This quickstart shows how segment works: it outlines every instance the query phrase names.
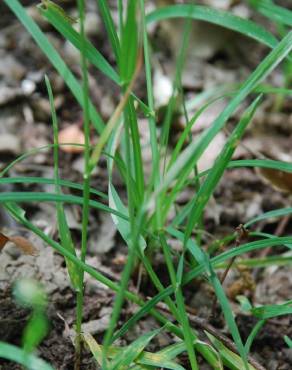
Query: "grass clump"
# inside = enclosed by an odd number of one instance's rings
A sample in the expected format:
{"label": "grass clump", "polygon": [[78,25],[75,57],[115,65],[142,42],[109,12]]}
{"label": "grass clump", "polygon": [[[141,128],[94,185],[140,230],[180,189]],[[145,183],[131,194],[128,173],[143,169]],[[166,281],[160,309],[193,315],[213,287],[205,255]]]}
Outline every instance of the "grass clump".
{"label": "grass clump", "polygon": [[[0,198],[1,204],[17,221],[33,232],[65,257],[69,276],[77,297],[76,318],[76,353],[75,370],[80,369],[82,343],[86,343],[102,369],[142,369],[155,368],[184,369],[176,359],[183,352],[187,353],[191,370],[199,369],[198,353],[215,369],[259,369],[260,365],[248,355],[253,339],[264,324],[267,310],[270,318],[291,310],[291,303],[258,309],[249,307],[251,314],[257,313],[258,323],[244,344],[236,324],[230,303],[216,272],[217,267],[227,266],[230,259],[241,256],[248,252],[281,245],[291,246],[292,238],[269,235],[257,235],[257,240],[217,254],[207,252],[194,236],[201,225],[206,207],[225,171],[233,167],[264,167],[292,172],[292,164],[262,159],[244,161],[232,161],[232,156],[265,95],[275,90],[271,87],[261,88],[261,84],[283,60],[289,66],[292,46],[292,32],[286,32],[289,11],[265,1],[253,1],[252,6],[282,27],[277,38],[259,25],[226,12],[192,4],[166,6],[146,15],[144,0],[118,1],[119,25],[115,26],[107,1],[97,0],[99,8],[116,61],[117,69],[113,68],[86,37],[84,29],[85,13],[85,0],[78,0],[80,32],[75,31],[70,18],[50,1],[43,1],[39,7],[41,13],[56,30],[79,50],[82,79],[81,85],[42,31],[27,14],[18,0],[3,0],[15,14],[62,77],[84,112],[84,167],[83,184],[76,184],[59,178],[58,163],[58,124],[54,104],[53,89],[47,76],[45,79],[51,106],[54,135],[54,179],[27,178],[4,178],[8,170],[2,172],[0,183],[17,182],[55,183],[55,193],[3,193]],[[192,127],[205,107],[201,107],[193,118],[186,115],[187,124],[178,142],[171,152],[170,161],[164,154],[169,138],[176,94],[181,91],[181,79],[192,19],[214,23],[245,35],[269,47],[271,51],[246,79],[230,94],[228,103],[209,128],[205,129],[199,138],[184,145]],[[180,16],[186,19],[173,85],[173,93],[166,112],[160,137],[155,116],[152,77],[152,56],[147,31],[147,23]],[[91,208],[110,213],[118,230],[128,247],[128,256],[119,282],[112,281],[86,263],[89,212]],[[193,319],[186,306],[183,287],[199,276],[203,277],[213,288],[232,338],[232,345],[204,326],[208,339],[201,340],[197,331],[193,327]],[[116,295],[110,322],[101,345],[89,333],[82,333],[82,319],[85,272],[114,291]],[[111,118],[105,123],[91,102],[88,81],[88,65],[95,67],[120,87],[120,100]],[[55,202],[60,242],[56,242],[28,220],[18,202]],[[249,96],[252,101],[235,126],[213,166],[204,173],[198,173],[197,162],[213,140]],[[138,294],[127,290],[135,263],[141,263],[158,294],[145,302]],[[82,229],[81,252],[77,252],[72,240],[63,207],[67,202],[82,205]],[[123,349],[114,343],[146,315],[152,315],[161,327],[143,335]],[[144,172],[138,115],[142,113],[148,120],[152,160],[151,175],[147,179]],[[108,195],[90,187],[91,174],[103,154],[107,155]],[[153,268],[150,251],[154,246],[162,251],[171,284],[166,288]],[[145,351],[146,345],[162,331],[167,331],[179,338],[177,343],[154,353]],[[167,218],[177,198],[191,182],[196,184],[194,195],[184,207],[178,209],[170,225]],[[144,63],[147,92],[147,101],[142,101],[134,92],[135,83]],[[141,308],[118,328],[123,305],[126,300],[136,303]],[[128,194],[124,203],[112,180],[114,168],[119,170]],[[249,227],[258,220],[291,212],[291,207],[262,215],[244,226]],[[70,196],[62,193],[62,187],[82,188],[83,196]],[[170,237],[178,240],[182,247],[179,255],[175,254],[169,243]],[[90,129],[92,125],[99,137],[95,147],[90,146]],[[37,358],[30,354],[25,365],[32,369]],[[248,265],[260,266],[263,260],[246,261]],[[264,263],[286,263],[285,259],[279,258]],[[19,349],[14,349],[14,361],[19,361]],[[230,241],[236,240],[236,233],[225,237]],[[0,343],[0,356],[8,345]],[[93,195],[104,200],[91,200]],[[285,85],[281,93],[289,93]],[[41,365],[48,370],[50,365]]]}

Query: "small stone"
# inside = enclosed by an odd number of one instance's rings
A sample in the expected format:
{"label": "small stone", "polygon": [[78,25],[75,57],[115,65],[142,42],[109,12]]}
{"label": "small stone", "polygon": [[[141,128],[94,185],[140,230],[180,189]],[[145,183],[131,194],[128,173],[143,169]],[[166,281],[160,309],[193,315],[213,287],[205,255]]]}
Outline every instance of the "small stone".
{"label": "small stone", "polygon": [[8,133],[4,133],[0,135],[0,153],[8,152],[17,155],[21,153],[21,147],[20,138],[14,135]]}

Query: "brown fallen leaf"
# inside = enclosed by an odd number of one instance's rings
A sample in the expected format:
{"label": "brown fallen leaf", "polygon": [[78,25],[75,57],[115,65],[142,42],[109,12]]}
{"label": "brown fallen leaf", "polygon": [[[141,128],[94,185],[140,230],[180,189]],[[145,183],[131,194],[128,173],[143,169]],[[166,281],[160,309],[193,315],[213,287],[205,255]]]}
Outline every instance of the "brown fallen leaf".
{"label": "brown fallen leaf", "polygon": [[13,243],[25,254],[34,256],[38,254],[38,252],[32,243],[27,239],[21,236],[12,236],[14,237],[9,237],[9,241],[10,241]]}
{"label": "brown fallen leaf", "polygon": [[73,124],[59,131],[58,140],[59,144],[73,144],[71,145],[61,145],[60,148],[63,151],[69,153],[78,153],[83,152],[84,148],[82,146],[72,145],[75,144],[80,144],[84,145],[85,141],[84,133],[83,132],[79,127],[77,124]]}
{"label": "brown fallen leaf", "polygon": [[7,236],[2,233],[0,233],[0,250],[2,250],[8,241],[9,241],[16,245],[16,247],[20,249],[24,254],[34,256],[38,255],[38,251],[37,250],[34,246],[28,239],[21,236],[10,236],[12,237]]}
{"label": "brown fallen leaf", "polygon": [[2,233],[0,233],[0,251],[3,249],[7,242],[8,240],[9,242],[9,238]]}
{"label": "brown fallen leaf", "polygon": [[266,168],[259,168],[257,171],[262,178],[271,185],[278,190],[288,193],[292,194],[292,173],[286,172],[279,170],[272,169]]}

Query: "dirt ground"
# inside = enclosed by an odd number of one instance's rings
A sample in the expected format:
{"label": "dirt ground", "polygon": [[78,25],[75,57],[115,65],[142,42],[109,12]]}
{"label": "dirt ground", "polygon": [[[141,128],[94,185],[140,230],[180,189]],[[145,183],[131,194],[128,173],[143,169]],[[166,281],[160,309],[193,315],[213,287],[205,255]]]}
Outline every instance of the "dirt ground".
{"label": "dirt ground", "polygon": [[[44,82],[44,73],[48,74],[54,91],[61,130],[71,125],[82,128],[82,112],[62,81],[27,33],[2,2],[0,6],[0,120],[0,170],[24,152],[52,143],[53,134],[50,119],[50,109]],[[75,313],[75,295],[70,286],[63,259],[39,239],[21,227],[0,210],[1,232],[26,236],[37,248],[38,256],[24,255],[11,245],[4,248],[0,255],[0,340],[21,345],[21,333],[31,312],[15,304],[12,293],[13,284],[19,277],[32,277],[42,282],[49,297],[48,315],[50,324],[50,332],[36,352],[58,370],[73,370],[74,358],[72,335]],[[268,52],[266,48],[232,32],[226,32],[219,27],[195,23],[191,41],[196,47],[191,48],[182,79],[186,100],[196,97],[200,92],[225,84],[235,84],[246,77]],[[202,238],[204,245],[234,232],[237,226],[264,212],[291,205],[291,196],[271,186],[260,173],[251,169],[233,169],[226,172],[205,214],[204,225],[207,232]],[[292,99],[287,97],[280,103],[274,94],[265,98],[233,159],[254,159],[257,153],[292,162]],[[243,314],[234,296],[246,293],[254,305],[280,303],[291,298],[292,277],[290,265],[259,268],[246,271],[253,284],[253,289],[244,287],[237,289],[242,276],[237,270],[231,271],[224,285],[230,297],[241,334],[245,340],[255,323],[251,316]],[[90,227],[87,262],[106,275],[118,282],[127,254],[127,248],[117,233],[110,216],[94,211],[90,215]],[[267,370],[288,370],[292,368],[292,353],[283,339],[284,335],[292,337],[291,317],[281,316],[266,323],[255,340],[251,350],[252,356]],[[161,79],[171,79],[182,23],[170,24],[166,22],[150,28],[155,60],[154,85],[157,96],[161,96]],[[86,292],[84,310],[84,322],[88,331],[99,341],[108,325],[114,296],[112,291],[86,276]],[[93,68],[90,80],[91,96],[103,118],[108,119],[119,98],[117,87]],[[26,158],[10,169],[8,176],[26,176],[53,177],[53,162],[51,150],[46,149]],[[204,281],[196,280],[184,288],[188,303],[200,318],[208,318],[212,309],[213,293]],[[42,27],[76,75],[80,76],[78,53],[40,18],[34,7],[35,1],[22,1]],[[55,209],[53,204],[35,203],[24,205],[29,219],[52,237],[57,237]],[[114,61],[102,22],[97,13],[95,1],[88,1],[88,20],[87,31],[92,41],[110,62]],[[82,155],[60,152],[60,169],[62,178],[81,183],[83,166]],[[273,219],[256,224],[253,230],[279,235],[292,235],[292,220]],[[215,119],[227,100],[220,100],[204,112],[196,124],[193,134],[194,138]],[[66,206],[68,221],[78,249],[81,241],[81,210],[79,206]],[[199,163],[199,170],[209,169],[226,139],[227,131],[217,136],[212,147]],[[142,319],[118,344],[125,345],[144,332],[158,326],[151,317]],[[102,159],[92,179],[92,186],[101,191],[107,192],[106,159]],[[230,1],[224,6],[236,14],[258,19],[268,27],[273,27],[251,12],[244,1]],[[53,186],[32,184],[1,185],[3,191],[53,191]],[[152,341],[149,350],[158,350],[172,343],[174,338],[165,332]],[[158,252],[153,258],[154,267],[164,283],[168,283],[162,255]],[[142,280],[139,291],[143,298],[155,295],[156,291],[147,279]],[[267,81],[277,87],[284,86],[282,70],[278,67]],[[260,257],[278,255],[292,256],[284,247],[251,255]],[[85,352],[81,369],[88,370],[97,368],[89,353]],[[136,87],[137,94],[142,98],[146,97],[145,83],[142,73]],[[183,205],[193,196],[193,190],[190,186],[178,199],[178,205]],[[210,324],[226,336],[227,330],[220,316]],[[19,365],[0,360],[0,370],[22,369]],[[130,304],[126,304],[120,321],[128,318],[136,309]],[[121,179],[115,175],[115,185],[121,193],[126,193]],[[230,121],[228,129],[233,128],[245,106]],[[66,9],[74,15],[73,1],[66,1]],[[138,276],[134,276],[129,289],[136,289]],[[217,6],[220,0],[205,0],[205,4]],[[200,369],[210,369],[200,358]],[[145,152],[145,168],[147,172],[147,152]],[[276,107],[281,103],[282,109],[278,112]],[[286,7],[292,8],[289,2],[284,2]],[[187,367],[185,359],[181,358],[182,364]],[[142,136],[148,133],[141,129]],[[154,5],[150,0],[149,8]],[[174,141],[177,133],[173,132]]]}

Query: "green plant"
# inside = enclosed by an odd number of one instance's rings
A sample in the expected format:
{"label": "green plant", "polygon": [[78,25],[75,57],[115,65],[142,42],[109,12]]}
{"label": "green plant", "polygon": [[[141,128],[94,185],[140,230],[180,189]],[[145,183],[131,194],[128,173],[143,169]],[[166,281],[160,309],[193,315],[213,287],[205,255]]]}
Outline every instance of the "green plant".
{"label": "green plant", "polygon": [[[58,32],[81,51],[82,87],[78,82],[68,67],[40,29],[26,13],[18,0],[4,0],[28,31],[62,77],[84,111],[84,129],[86,141],[84,147],[85,164],[83,185],[75,184],[59,178],[58,161],[57,119],[54,107],[53,90],[46,76],[46,84],[51,105],[54,134],[54,179],[22,178],[3,178],[11,166],[2,172],[0,183],[27,182],[55,183],[55,193],[14,192],[1,194],[0,203],[16,220],[36,234],[65,257],[69,275],[77,296],[76,351],[76,370],[80,368],[81,345],[84,340],[103,369],[121,369],[125,368],[141,369],[161,367],[172,369],[184,369],[173,360],[183,351],[187,351],[192,369],[198,369],[197,354],[201,354],[214,369],[223,369],[223,365],[233,369],[255,369],[257,365],[248,355],[251,343],[259,328],[252,332],[248,342],[244,344],[235,322],[230,304],[215,270],[226,265],[227,261],[250,251],[283,245],[291,249],[292,237],[277,237],[270,235],[253,233],[258,239],[214,256],[204,250],[192,236],[200,223],[207,205],[225,171],[232,167],[264,167],[292,172],[292,165],[286,162],[266,160],[232,161],[232,155],[261,101],[263,95],[274,92],[284,94],[292,94],[288,89],[278,89],[260,84],[289,54],[292,48],[292,32],[286,33],[280,41],[258,24],[211,8],[192,5],[174,5],[156,10],[146,16],[144,0],[129,0],[124,10],[123,2],[119,0],[119,26],[117,32],[107,1],[101,0],[97,1],[116,60],[117,70],[113,69],[102,55],[86,38],[84,30],[85,2],[78,0],[80,34],[73,29],[71,19],[50,1],[43,1],[39,8],[42,14]],[[269,47],[271,51],[244,82],[234,87],[227,105],[210,127],[203,132],[199,139],[189,143],[184,149],[183,144],[200,114],[213,100],[208,102],[190,120],[186,114],[187,125],[168,162],[162,154],[168,141],[173,111],[173,98],[169,104],[162,130],[162,138],[158,141],[152,84],[151,53],[147,32],[147,24],[174,17],[182,17],[188,19],[182,39],[182,44],[173,85],[173,97],[180,88],[189,28],[192,18],[216,24],[244,34]],[[107,278],[86,263],[86,251],[88,232],[88,215],[91,207],[111,213],[117,228],[128,247],[128,256],[119,284]],[[214,290],[223,312],[231,335],[235,344],[234,351],[228,349],[220,339],[209,333],[209,341],[200,341],[197,331],[193,329],[185,303],[182,287],[198,276],[204,276]],[[102,346],[82,331],[83,285],[84,271],[117,293],[110,322]],[[109,121],[105,124],[91,102],[88,87],[88,63],[97,68],[120,87],[121,100]],[[126,348],[120,349],[113,343],[124,334],[142,317],[152,314],[162,326],[162,330],[167,330],[181,339],[179,343],[154,354],[145,353],[144,348],[159,331],[153,331],[138,339]],[[253,100],[234,129],[212,168],[202,174],[197,174],[196,167],[198,160],[215,137],[223,128],[245,99],[253,93]],[[55,242],[27,219],[24,210],[16,204],[34,201],[56,203],[60,243]],[[143,265],[158,294],[146,302],[127,288],[135,260]],[[77,257],[63,209],[64,203],[74,203],[83,206],[82,225],[81,258]],[[150,178],[146,181],[144,171],[138,125],[138,109],[148,118],[152,159],[152,170]],[[90,188],[91,172],[98,163],[102,152],[107,156],[108,182],[108,195],[103,194],[96,189]],[[171,284],[165,288],[151,265],[148,251],[154,245],[162,248]],[[191,182],[197,185],[195,194],[185,207],[178,209],[176,216],[169,226],[166,218],[179,195]],[[147,102],[141,101],[132,91],[142,60],[143,49],[147,91]],[[125,299],[142,306],[118,331],[117,326]],[[112,181],[112,175],[115,165],[122,175],[127,192],[127,202],[124,204]],[[170,235],[181,242],[182,249],[177,267],[174,263],[173,254],[168,242]],[[291,207],[283,210],[277,210],[250,221],[246,227],[263,218],[291,213]],[[62,194],[61,185],[83,190],[81,196],[71,196]],[[100,140],[94,148],[90,148],[90,123],[96,130]],[[164,301],[173,319],[173,323],[155,306]],[[291,263],[291,259],[265,259],[265,263]],[[243,260],[247,265],[261,265],[261,260]],[[90,197],[96,196],[108,201],[108,206]],[[124,356],[119,360],[113,358],[113,354],[123,352]],[[287,12],[279,7],[285,24]],[[230,241],[235,240],[235,235],[225,237]],[[284,308],[279,306],[277,311],[282,312]],[[160,173],[161,163],[165,169]]]}
{"label": "green plant", "polygon": [[51,366],[44,361],[33,354],[33,352],[46,335],[48,331],[48,321],[46,316],[47,298],[42,286],[34,280],[28,279],[21,279],[15,283],[13,291],[15,299],[20,305],[31,309],[32,311],[30,318],[24,329],[22,337],[22,349],[13,345],[2,342],[0,342],[0,358],[3,358],[14,361],[24,366],[30,370],[53,370]]}

